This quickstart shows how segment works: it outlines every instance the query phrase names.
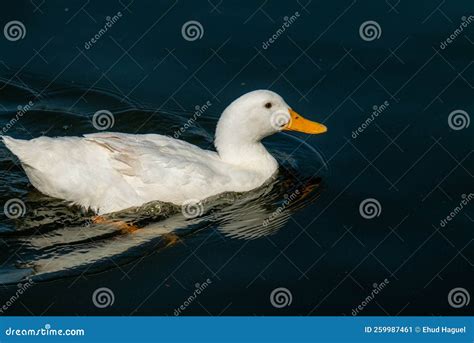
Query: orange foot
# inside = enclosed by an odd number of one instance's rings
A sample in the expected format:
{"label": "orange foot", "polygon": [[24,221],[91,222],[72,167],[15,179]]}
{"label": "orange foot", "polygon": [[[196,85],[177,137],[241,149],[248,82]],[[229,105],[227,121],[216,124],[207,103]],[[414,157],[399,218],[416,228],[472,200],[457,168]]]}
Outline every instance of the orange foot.
{"label": "orange foot", "polygon": [[303,186],[302,193],[303,193],[301,197],[302,199],[308,196],[315,188],[319,186],[319,184],[307,184]]}
{"label": "orange foot", "polygon": [[162,237],[165,242],[166,242],[166,247],[177,244],[178,243],[181,241],[179,237],[179,236],[175,235],[177,234],[171,233],[167,233],[169,234],[164,234]]}
{"label": "orange foot", "polygon": [[92,223],[95,224],[99,224],[107,222],[107,218],[106,220],[103,216],[98,215],[93,217],[92,218]]}
{"label": "orange foot", "polygon": [[108,219],[107,219],[102,216],[94,216],[91,221],[95,224],[108,224],[118,228],[122,233],[133,233],[133,232],[138,230],[140,228],[132,224],[130,224],[124,221],[115,221]]}

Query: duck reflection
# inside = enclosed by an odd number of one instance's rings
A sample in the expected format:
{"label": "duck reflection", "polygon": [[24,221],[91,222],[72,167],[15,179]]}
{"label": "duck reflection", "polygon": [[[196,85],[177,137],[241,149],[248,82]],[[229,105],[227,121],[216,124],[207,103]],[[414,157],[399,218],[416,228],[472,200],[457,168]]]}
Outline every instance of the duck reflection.
{"label": "duck reflection", "polygon": [[282,228],[294,212],[317,198],[321,191],[321,178],[303,178],[296,176],[296,170],[282,168],[278,174],[265,185],[253,191],[245,193],[227,193],[208,199],[200,204],[202,211],[194,218],[183,212],[181,207],[166,203],[152,202],[141,207],[112,214],[104,218],[99,222],[95,221],[92,213],[83,213],[78,209],[72,210],[59,201],[34,192],[30,194],[29,205],[35,208],[28,217],[22,219],[21,224],[16,231],[0,234],[1,238],[8,241],[10,252],[17,251],[15,260],[11,254],[3,254],[3,271],[0,277],[0,284],[14,283],[26,278],[40,281],[108,270],[134,261],[148,254],[170,248],[186,240],[192,240],[195,233],[210,234],[217,230],[226,239],[253,240],[272,235]]}

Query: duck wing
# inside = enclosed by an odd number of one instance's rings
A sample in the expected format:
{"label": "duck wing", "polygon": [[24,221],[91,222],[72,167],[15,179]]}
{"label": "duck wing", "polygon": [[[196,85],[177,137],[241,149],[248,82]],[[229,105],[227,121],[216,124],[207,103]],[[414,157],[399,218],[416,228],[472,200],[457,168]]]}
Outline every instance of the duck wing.
{"label": "duck wing", "polygon": [[201,200],[210,196],[226,191],[227,186],[231,181],[228,171],[228,167],[220,159],[216,152],[204,150],[192,144],[166,136],[154,134],[137,135],[120,133],[106,133],[89,134],[84,136],[87,141],[96,144],[106,150],[110,159],[110,164],[136,191],[143,202],[158,200],[181,204],[188,200]]}

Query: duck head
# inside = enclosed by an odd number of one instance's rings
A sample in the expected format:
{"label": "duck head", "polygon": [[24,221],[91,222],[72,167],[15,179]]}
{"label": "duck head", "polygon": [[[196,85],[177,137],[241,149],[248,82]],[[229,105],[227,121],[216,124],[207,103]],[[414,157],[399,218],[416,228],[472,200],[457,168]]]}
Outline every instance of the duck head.
{"label": "duck head", "polygon": [[245,94],[233,101],[223,112],[217,126],[216,135],[216,141],[222,140],[225,136],[230,135],[243,142],[258,142],[268,136],[284,130],[303,132],[309,134],[318,134],[326,132],[327,128],[322,124],[305,119],[293,110],[284,100],[280,95],[268,90],[257,90]]}
{"label": "duck head", "polygon": [[217,124],[215,139],[215,145],[221,159],[229,163],[254,166],[259,163],[263,163],[264,159],[271,160],[271,164],[275,164],[274,159],[268,157],[268,153],[260,142],[264,137],[286,130],[303,132],[309,134],[320,134],[326,132],[327,128],[322,124],[305,119],[297,113],[285,102],[283,98],[274,92],[267,90],[257,90],[245,94],[233,101],[223,112]]}

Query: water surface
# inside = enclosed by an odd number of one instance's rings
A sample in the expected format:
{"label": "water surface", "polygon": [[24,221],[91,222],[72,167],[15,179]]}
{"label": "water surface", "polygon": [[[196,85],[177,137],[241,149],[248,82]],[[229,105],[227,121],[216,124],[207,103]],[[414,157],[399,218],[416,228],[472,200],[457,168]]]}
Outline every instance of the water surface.
{"label": "water surface", "polygon": [[[112,111],[115,121],[111,131],[172,135],[190,120],[197,106],[212,104],[181,138],[211,150],[214,130],[220,112],[239,95],[255,89],[270,89],[280,94],[301,115],[324,123],[330,130],[323,135],[278,134],[263,142],[282,165],[276,178],[260,189],[244,194],[226,194],[206,202],[201,217],[185,218],[179,208],[156,202],[111,216],[110,220],[134,224],[139,230],[124,230],[114,225],[91,223],[92,214],[40,194],[30,185],[17,160],[0,144],[0,206],[12,199],[21,199],[27,208],[23,216],[14,220],[0,215],[0,305],[6,302],[30,277],[34,285],[9,307],[6,314],[171,315],[203,282],[212,281],[206,289],[181,315],[349,315],[385,278],[390,282],[375,300],[366,305],[360,315],[460,315],[470,313],[470,307],[452,308],[447,301],[448,292],[458,286],[471,291],[473,264],[472,204],[442,228],[439,223],[472,191],[474,164],[472,126],[454,131],[448,124],[449,113],[459,109],[474,114],[472,98],[473,70],[472,25],[444,50],[439,45],[458,27],[462,17],[473,13],[472,1],[432,3],[347,1],[333,3],[311,2],[258,3],[237,1],[211,2],[151,1],[126,3],[74,1],[37,4],[24,0],[3,8],[4,21],[21,20],[27,29],[25,38],[15,42],[0,38],[0,130],[10,122],[19,108],[34,104],[5,134],[26,139],[42,136],[75,136],[98,131],[92,124],[92,115],[99,110]],[[202,38],[191,42],[182,38],[181,26],[189,20],[198,20],[205,29]],[[95,290],[105,286],[114,292],[114,305],[98,309],[91,300]],[[360,24],[375,19],[382,29],[380,38],[368,42],[359,35]],[[281,286],[292,293],[291,305],[279,309],[271,305],[270,293]],[[376,199],[380,204],[379,215],[369,220],[360,215],[359,206],[365,199]],[[117,11],[124,13],[118,22],[88,49],[84,46]],[[301,16],[267,48],[262,46],[297,10]],[[385,101],[390,105],[354,139],[354,133]]]}

